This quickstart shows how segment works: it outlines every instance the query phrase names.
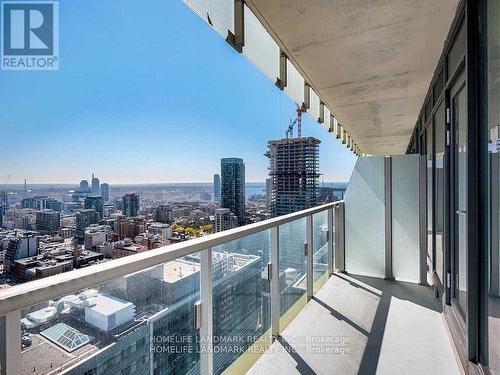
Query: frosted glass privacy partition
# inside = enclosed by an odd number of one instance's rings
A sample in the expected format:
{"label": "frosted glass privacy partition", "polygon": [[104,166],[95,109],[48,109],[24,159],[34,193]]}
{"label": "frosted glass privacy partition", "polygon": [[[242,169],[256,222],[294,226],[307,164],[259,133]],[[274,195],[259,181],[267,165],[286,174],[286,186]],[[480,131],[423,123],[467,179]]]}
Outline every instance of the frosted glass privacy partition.
{"label": "frosted glass privacy partition", "polygon": [[404,281],[419,283],[419,254],[420,250],[419,231],[419,215],[420,211],[419,198],[419,181],[420,155],[401,155],[392,157],[392,249],[393,253],[392,258],[393,275],[395,279]]}
{"label": "frosted glass privacy partition", "polygon": [[285,91],[297,104],[301,105],[304,101],[304,79],[290,61],[288,61],[287,66],[287,86],[285,87]]}
{"label": "frosted glass privacy partition", "polygon": [[356,274],[380,277],[385,277],[385,193],[384,170],[384,157],[379,156],[375,157],[366,157],[358,158],[356,163],[344,197],[345,205],[345,257],[346,271]]}
{"label": "frosted glass privacy partition", "polygon": [[215,30],[225,38],[228,36],[228,30],[234,33],[234,0],[183,0],[186,4],[203,18],[208,23],[208,16]]}
{"label": "frosted glass privacy partition", "polygon": [[279,76],[279,71],[280,51],[279,47],[268,33],[249,8],[245,5],[244,9],[245,39],[245,44],[243,48],[243,54],[258,67],[259,70],[263,73],[274,83]]}

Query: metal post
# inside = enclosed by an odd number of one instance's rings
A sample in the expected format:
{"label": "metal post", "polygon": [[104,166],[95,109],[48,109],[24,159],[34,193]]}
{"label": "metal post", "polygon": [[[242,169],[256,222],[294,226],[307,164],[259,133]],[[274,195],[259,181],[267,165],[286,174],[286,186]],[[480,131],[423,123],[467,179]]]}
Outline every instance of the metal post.
{"label": "metal post", "polygon": [[4,375],[17,374],[21,374],[21,325],[20,321],[21,317],[21,311],[19,310],[7,313],[5,316],[0,317],[0,374]]}
{"label": "metal post", "polygon": [[328,229],[328,276],[331,276],[334,272],[334,251],[335,247],[334,224],[334,208],[330,208],[332,209],[328,209],[328,223],[327,221]]}
{"label": "metal post", "polygon": [[213,293],[212,282],[212,248],[208,248],[208,249],[201,251],[200,287],[201,309],[200,342],[200,371],[201,375],[213,375],[213,318],[212,297]]}
{"label": "metal post", "polygon": [[385,279],[391,280],[395,278],[393,277],[392,256],[392,160],[390,156],[385,157],[384,163],[385,189]]}
{"label": "metal post", "polygon": [[342,201],[335,206],[335,268],[337,271],[344,272],[345,270],[345,215],[344,211],[345,209],[345,205]]}
{"label": "metal post", "polygon": [[272,335],[275,340],[279,336],[280,332],[279,321],[280,323],[280,301],[279,278],[279,226],[271,228],[271,278],[270,283],[271,307],[271,319]]}
{"label": "metal post", "polygon": [[[419,283],[422,285],[428,285],[427,280],[427,213],[426,209],[427,205],[427,173],[426,156],[420,154],[419,167],[419,192],[420,196],[419,211],[419,279],[420,277]],[[446,288],[445,280],[442,281],[445,288]]]}
{"label": "metal post", "polygon": [[307,292],[307,296],[308,300],[312,298],[313,294],[313,285],[314,281],[313,274],[313,219],[312,215],[306,216],[306,241],[305,245],[306,259],[306,266]]}

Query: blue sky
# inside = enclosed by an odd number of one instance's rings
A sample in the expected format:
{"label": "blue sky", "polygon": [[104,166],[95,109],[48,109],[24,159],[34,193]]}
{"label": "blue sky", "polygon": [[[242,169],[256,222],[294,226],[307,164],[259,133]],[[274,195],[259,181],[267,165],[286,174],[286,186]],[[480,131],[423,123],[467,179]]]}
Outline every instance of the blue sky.
{"label": "blue sky", "polygon": [[[0,71],[0,185],[11,174],[10,183],[21,183],[26,177],[29,183],[75,183],[95,172],[102,181],[113,183],[172,182],[211,182],[213,174],[219,171],[221,157],[242,157],[246,164],[247,181],[262,181],[266,178],[268,161],[264,156],[267,140],[283,137],[290,117],[294,117],[295,104],[244,57],[236,52],[213,30],[179,0],[119,1],[85,0],[61,0],[60,5],[60,69],[56,71]],[[325,181],[348,181],[355,161],[355,156],[306,114],[303,124],[303,135],[320,138],[320,169]]]}

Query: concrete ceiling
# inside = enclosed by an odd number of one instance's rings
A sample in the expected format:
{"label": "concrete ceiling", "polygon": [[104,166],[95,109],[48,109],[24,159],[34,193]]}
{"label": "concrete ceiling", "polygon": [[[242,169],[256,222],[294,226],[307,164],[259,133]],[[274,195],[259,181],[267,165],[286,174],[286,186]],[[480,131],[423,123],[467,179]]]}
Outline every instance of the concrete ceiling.
{"label": "concrete ceiling", "polygon": [[315,90],[358,144],[363,152],[370,154],[399,154],[405,152],[453,19],[460,0],[246,0],[248,5]]}

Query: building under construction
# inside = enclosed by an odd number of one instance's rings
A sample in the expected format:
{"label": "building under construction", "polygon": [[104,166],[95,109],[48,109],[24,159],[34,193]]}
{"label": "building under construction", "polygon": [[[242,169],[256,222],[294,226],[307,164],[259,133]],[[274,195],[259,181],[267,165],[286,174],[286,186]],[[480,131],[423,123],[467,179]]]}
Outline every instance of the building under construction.
{"label": "building under construction", "polygon": [[[272,187],[271,204],[271,212],[273,216],[277,216],[301,210],[315,206],[319,203],[318,194],[319,185],[318,180],[320,175],[319,170],[319,148],[320,140],[313,137],[301,137],[301,116],[303,109],[298,107],[296,120],[291,123],[287,131],[284,139],[269,141],[266,156],[270,159],[269,172]],[[298,127],[298,138],[293,138],[293,126],[297,123]]]}

